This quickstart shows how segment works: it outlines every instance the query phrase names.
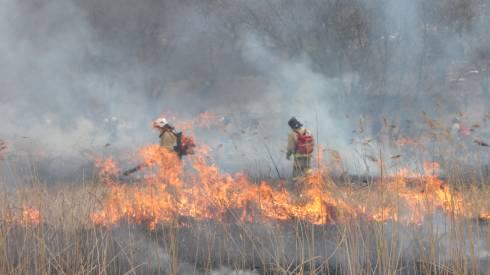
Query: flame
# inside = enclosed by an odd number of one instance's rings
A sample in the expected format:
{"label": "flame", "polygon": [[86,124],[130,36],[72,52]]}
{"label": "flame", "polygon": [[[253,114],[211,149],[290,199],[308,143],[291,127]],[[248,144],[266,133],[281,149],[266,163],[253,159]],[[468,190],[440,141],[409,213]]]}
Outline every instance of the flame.
{"label": "flame", "polygon": [[[462,195],[453,190],[437,177],[440,169],[437,163],[424,162],[424,173],[416,173],[408,169],[404,169],[374,185],[370,192],[354,192],[349,188],[335,186],[328,179],[327,169],[323,167],[316,169],[300,183],[302,189],[300,194],[288,190],[280,185],[265,181],[258,183],[253,182],[243,174],[230,175],[222,172],[216,166],[209,162],[206,153],[200,152],[191,159],[189,169],[185,168],[175,154],[154,144],[141,149],[140,154],[147,168],[144,178],[141,183],[134,185],[122,185],[116,182],[117,178],[106,174],[115,171],[117,166],[112,160],[102,162],[101,172],[109,182],[110,189],[101,209],[89,216],[96,225],[113,226],[123,222],[148,224],[150,229],[155,229],[158,224],[177,221],[184,216],[198,220],[214,220],[220,222],[256,222],[301,220],[314,224],[327,224],[347,222],[351,219],[360,218],[378,222],[394,221],[406,224],[421,224],[426,217],[439,210],[451,216],[472,217],[471,211],[466,211]],[[490,217],[490,214],[479,214],[480,218]]]}
{"label": "flame", "polygon": [[[375,222],[393,221],[408,224],[418,225],[437,211],[441,211],[450,216],[470,218],[490,219],[490,211],[484,209],[477,214],[464,199],[462,193],[455,191],[438,178],[440,171],[439,164],[432,162],[424,162],[422,174],[405,168],[392,175],[385,176],[366,190],[355,191],[350,187],[339,187],[329,179],[327,166],[321,164],[306,177],[296,184],[300,192],[292,191],[284,187],[282,183],[271,181],[254,182],[242,173],[231,175],[223,172],[210,161],[209,149],[201,143],[185,168],[176,154],[156,145],[145,146],[138,154],[143,161],[142,165],[145,169],[143,180],[134,185],[125,185],[118,182],[119,167],[113,159],[100,160],[96,163],[100,170],[100,178],[109,186],[107,195],[100,209],[90,215],[91,221],[97,225],[106,226],[114,226],[122,222],[146,224],[153,230],[159,223],[171,223],[189,218],[200,221],[205,220],[213,220],[219,222],[259,222],[300,220],[315,224],[345,223],[353,219],[363,219]],[[219,116],[205,111],[198,117],[188,121],[179,121],[178,128],[186,130],[213,126],[222,122]],[[397,145],[419,145],[420,141],[402,138],[397,141]],[[316,157],[317,163],[322,164],[324,150],[320,148]],[[341,162],[340,154],[335,151],[329,151],[335,161]]]}
{"label": "flame", "polygon": [[9,210],[6,214],[6,223],[12,225],[36,226],[37,226],[41,224],[43,220],[40,212],[38,209],[30,207],[24,205],[22,208],[15,210],[17,211],[11,210]]}
{"label": "flame", "polygon": [[111,183],[112,181],[111,177],[117,175],[119,171],[118,167],[116,163],[113,159],[109,158],[110,159],[102,160],[96,160],[95,163],[96,167],[99,168],[99,176],[103,182],[107,183]]}
{"label": "flame", "polygon": [[23,224],[37,225],[41,224],[42,220],[41,215],[39,210],[34,208],[28,207],[24,207],[22,212],[22,216],[20,221],[22,225]]}
{"label": "flame", "polygon": [[[253,183],[243,174],[234,175],[222,174],[216,166],[208,164],[204,155],[200,154],[196,156],[192,162],[193,173],[189,175],[183,173],[182,165],[175,154],[157,146],[153,145],[143,149],[140,153],[151,173],[145,177],[144,184],[136,186],[123,186],[110,182],[111,190],[102,210],[91,215],[92,220],[97,224],[106,225],[113,225],[124,220],[137,223],[148,222],[151,228],[160,222],[167,222],[182,216],[192,217],[199,220],[210,219],[221,221],[232,220],[239,216],[241,220],[269,219],[276,220],[303,219],[315,224],[323,224],[335,221],[327,208],[342,204],[335,200],[333,196],[322,190],[320,176],[316,173],[305,179],[306,190],[305,195],[308,199],[303,202],[298,202],[287,190],[273,188],[271,184],[264,182],[257,184]],[[255,218],[254,212],[261,214]],[[102,169],[104,172],[111,169]]]}

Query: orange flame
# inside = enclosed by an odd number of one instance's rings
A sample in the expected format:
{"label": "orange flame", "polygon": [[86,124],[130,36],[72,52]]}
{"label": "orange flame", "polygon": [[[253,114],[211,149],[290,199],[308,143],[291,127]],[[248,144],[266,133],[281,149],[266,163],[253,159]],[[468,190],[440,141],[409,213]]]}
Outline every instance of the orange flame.
{"label": "orange flame", "polygon": [[38,209],[28,207],[24,207],[24,208],[22,212],[21,223],[24,224],[37,225],[41,224],[42,220],[40,212]]}
{"label": "orange flame", "polygon": [[7,212],[6,217],[6,223],[12,225],[13,225],[36,226],[41,224],[43,220],[41,214],[39,210],[31,207],[25,206],[21,207],[23,208],[18,209],[15,211],[11,210]]}
{"label": "orange flame", "polygon": [[[394,221],[406,224],[422,224],[426,217],[438,210],[450,215],[472,218],[472,212],[465,209],[462,194],[454,191],[438,178],[440,167],[438,163],[427,162],[423,164],[424,172],[420,174],[407,169],[401,169],[397,174],[389,176],[369,188],[370,192],[354,192],[349,187],[338,187],[328,181],[328,170],[322,165],[298,183],[302,192],[298,194],[272,182],[253,182],[243,174],[230,175],[222,172],[216,166],[209,162],[208,147],[200,145],[196,153],[189,161],[189,167],[185,167],[175,153],[155,145],[144,147],[139,153],[146,171],[142,182],[130,186],[119,184],[116,176],[119,172],[118,165],[111,159],[98,161],[97,165],[100,169],[100,178],[110,186],[110,190],[100,210],[89,215],[91,219],[96,225],[113,226],[121,222],[138,223],[146,223],[153,230],[160,223],[173,222],[183,217],[189,217],[196,220],[214,220],[220,222],[253,222],[301,220],[314,224],[324,224],[346,222],[350,219],[360,218],[378,222]],[[220,117],[211,113],[202,113],[198,118],[188,121],[180,122],[178,128],[187,130],[196,127],[208,127],[220,122]],[[407,138],[396,141],[399,145],[418,144],[418,142]],[[324,149],[318,151],[317,162],[322,163]],[[490,216],[488,211],[478,215],[481,219]]]}
{"label": "orange flame", "polygon": [[98,169],[99,167],[99,176],[103,182],[107,183],[111,183],[112,182],[111,177],[118,174],[119,170],[117,165],[115,161],[112,159],[108,159],[104,160],[96,160],[95,164]]}
{"label": "orange flame", "polygon": [[[111,188],[101,210],[91,214],[92,221],[97,225],[111,226],[123,221],[131,223],[147,223],[152,230],[160,223],[171,222],[183,217],[188,217],[198,220],[213,220],[221,222],[250,222],[283,221],[295,219],[303,220],[315,224],[324,224],[344,222],[354,218],[364,218],[371,221],[385,222],[390,220],[407,224],[421,224],[427,216],[439,210],[451,215],[471,217],[464,208],[462,195],[452,190],[436,177],[440,166],[436,163],[425,163],[423,175],[405,169],[372,187],[371,198],[363,197],[362,191],[357,199],[349,198],[352,193],[350,189],[337,187],[326,180],[326,170],[323,166],[317,169],[302,181],[303,189],[300,196],[283,188],[276,187],[270,182],[255,183],[242,174],[231,175],[220,172],[216,166],[207,162],[207,156],[201,153],[194,156],[189,169],[184,169],[181,162],[174,153],[155,145],[143,148],[140,153],[149,169],[141,184],[126,186],[110,182]],[[101,172],[115,171],[113,161],[107,161]],[[376,205],[370,205],[371,201],[376,201]]]}

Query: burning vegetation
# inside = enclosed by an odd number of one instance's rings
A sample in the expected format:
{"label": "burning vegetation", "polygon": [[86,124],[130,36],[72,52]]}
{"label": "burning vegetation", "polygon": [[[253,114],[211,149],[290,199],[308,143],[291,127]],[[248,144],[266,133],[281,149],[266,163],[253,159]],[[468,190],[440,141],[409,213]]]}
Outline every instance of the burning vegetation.
{"label": "burning vegetation", "polygon": [[[124,173],[116,157],[100,158],[94,162],[98,172],[94,185],[75,189],[66,187],[44,190],[38,186],[18,191],[15,199],[6,199],[2,219],[6,237],[18,243],[20,238],[32,238],[33,245],[45,240],[36,235],[45,232],[52,232],[55,243],[45,244],[59,251],[64,244],[70,250],[70,238],[84,238],[91,241],[76,248],[77,253],[89,253],[79,264],[70,257],[67,262],[82,265],[101,259],[92,254],[93,249],[101,249],[118,259],[114,263],[108,262],[99,272],[118,269],[131,270],[132,261],[141,261],[140,257],[153,259],[158,265],[143,261],[142,272],[191,273],[190,269],[198,267],[207,270],[236,265],[241,269],[275,273],[281,268],[286,274],[305,273],[336,273],[330,269],[344,270],[345,261],[357,261],[349,267],[368,273],[376,269],[370,263],[369,257],[374,257],[376,261],[393,261],[394,267],[384,266],[384,270],[399,271],[406,268],[414,273],[446,270],[483,270],[482,263],[477,259],[472,266],[460,267],[456,261],[473,261],[487,251],[483,244],[487,243],[482,234],[487,231],[487,222],[490,218],[490,205],[486,199],[490,191],[486,186],[467,185],[468,177],[447,170],[435,161],[423,161],[418,169],[404,165],[406,151],[400,150],[400,154],[376,155],[369,151],[382,137],[362,137],[359,146],[365,150],[365,159],[379,168],[379,175],[361,183],[332,176],[335,170],[342,170],[345,157],[337,150],[320,147],[315,151],[315,166],[312,172],[295,181],[271,177],[258,180],[243,172],[232,174],[224,172],[213,160],[210,148],[198,141],[193,155],[181,156],[161,145],[148,145],[140,149],[133,161],[139,163],[130,173]],[[402,148],[426,149],[432,137],[442,141],[449,135],[440,120],[425,119],[428,129],[417,137],[393,137],[393,144]],[[204,112],[199,117],[178,123],[191,136],[197,128],[220,128],[223,124],[222,116]],[[436,267],[420,263],[417,254],[428,250],[434,250],[432,257],[452,252]],[[15,251],[16,259],[26,259],[27,253]],[[460,251],[462,245],[473,252],[471,257]],[[123,260],[117,254],[122,252],[132,254]],[[468,144],[473,144],[472,137],[462,135]],[[458,244],[454,248],[447,238],[454,238]],[[417,243],[417,247],[406,244],[407,239]],[[390,254],[399,249],[399,256],[394,258]],[[468,245],[465,238],[473,239],[474,244]],[[295,249],[291,249],[291,242],[297,243]],[[205,266],[201,264],[205,258],[209,260]],[[120,248],[111,251],[113,244]],[[218,265],[213,259],[223,261]],[[354,254],[345,254],[352,249]]]}
{"label": "burning vegetation", "polygon": [[[208,270],[219,268],[223,265],[244,269],[275,273],[277,268],[287,270],[286,274],[307,273],[334,273],[344,269],[345,261],[358,259],[351,267],[362,273],[375,270],[367,261],[369,257],[375,257],[375,261],[394,260],[395,267],[377,267],[386,270],[398,271],[407,268],[414,273],[431,271],[440,272],[448,268],[455,270],[482,270],[481,262],[474,262],[473,266],[461,267],[452,259],[469,261],[473,258],[460,252],[460,244],[478,255],[487,251],[481,244],[490,214],[490,205],[485,198],[490,190],[484,187],[458,187],[451,178],[441,174],[442,169],[437,162],[424,162],[419,172],[409,168],[400,168],[396,173],[387,172],[364,185],[342,184],[331,177],[329,168],[320,154],[317,159],[317,165],[313,172],[294,184],[278,179],[256,181],[242,173],[231,175],[223,172],[211,162],[208,150],[201,144],[195,155],[182,160],[176,154],[157,145],[151,145],[140,149],[137,159],[143,168],[131,183],[123,176],[118,163],[112,158],[96,161],[99,172],[97,183],[77,190],[63,189],[41,190],[18,194],[20,201],[32,200],[17,208],[9,205],[3,213],[5,236],[15,243],[19,243],[19,237],[30,239],[34,245],[44,238],[37,235],[48,231],[54,240],[46,244],[53,249],[66,249],[80,254],[81,263],[66,255],[66,266],[57,268],[68,270],[68,264],[86,265],[96,260],[106,261],[89,251],[98,248],[118,259],[99,268],[98,273],[116,269],[129,270],[133,261],[139,261],[142,256],[159,264],[144,261],[139,271],[171,274],[194,273],[193,268]],[[449,260],[441,261],[438,267],[423,265],[416,253],[428,253],[426,249],[434,249],[432,257],[445,253]],[[15,250],[15,257],[25,260],[28,254]],[[221,265],[210,261],[203,265],[198,262],[206,259],[220,259]],[[290,242],[297,243],[293,253],[280,250],[292,246]],[[72,247],[69,241],[84,238],[84,242]],[[406,245],[406,239],[417,242],[416,246]],[[341,158],[339,152],[332,155],[334,161]],[[350,248],[360,255],[345,254]],[[382,167],[384,160],[380,157],[376,163]],[[476,242],[468,247],[467,237]],[[397,258],[389,255],[399,250]],[[123,250],[128,256],[118,256]]]}
{"label": "burning vegetation", "polygon": [[[490,31],[490,6],[487,0],[397,1],[328,0],[324,1],[202,0],[128,1],[106,0],[0,1],[0,58],[2,62],[0,104],[0,274],[408,274],[482,274],[490,271],[490,130]],[[148,120],[162,110],[166,112],[152,124],[159,136],[151,136]]]}
{"label": "burning vegetation", "polygon": [[439,163],[425,162],[422,173],[417,173],[407,168],[401,169],[397,174],[385,176],[374,183],[367,198],[362,190],[357,191],[350,187],[340,187],[335,185],[329,177],[327,168],[322,165],[298,183],[299,189],[286,188],[280,181],[271,181],[253,182],[244,174],[231,175],[220,172],[219,168],[207,161],[209,157],[204,153],[199,154],[190,160],[187,167],[172,153],[157,146],[147,146],[139,152],[148,170],[140,181],[128,185],[118,181],[119,170],[112,161],[101,162],[102,178],[109,187],[109,191],[100,211],[92,213],[90,217],[96,225],[113,226],[121,222],[144,223],[154,230],[158,223],[177,223],[184,218],[188,218],[228,223],[232,222],[259,223],[298,220],[318,225],[340,223],[355,219],[381,222],[394,221],[406,224],[422,225],[425,219],[432,216],[439,211],[449,216],[467,219],[486,219],[489,208],[476,210],[470,202],[465,202],[463,194],[447,185],[439,177]]}
{"label": "burning vegetation", "polygon": [[[364,149],[364,159],[379,170],[379,174],[361,182],[333,176],[336,170],[343,170],[346,157],[339,151],[318,146],[314,155],[315,163],[313,171],[295,181],[272,177],[256,179],[245,172],[231,174],[223,171],[213,160],[212,150],[202,142],[198,142],[193,154],[182,156],[161,145],[149,145],[141,148],[131,162],[139,164],[129,173],[123,172],[121,163],[116,156],[95,160],[98,173],[93,184],[81,187],[43,189],[38,183],[14,194],[5,193],[5,205],[0,206],[5,236],[18,246],[19,238],[30,238],[35,245],[47,241],[37,235],[49,232],[56,241],[45,245],[59,251],[70,248],[70,239],[84,238],[90,241],[76,248],[77,253],[89,253],[80,264],[70,257],[67,262],[82,265],[103,259],[93,254],[94,249],[101,249],[118,260],[99,269],[101,273],[114,269],[131,270],[132,261],[141,261],[140,257],[152,259],[163,266],[155,266],[143,260],[142,272],[190,273],[188,264],[207,270],[229,266],[274,273],[281,268],[287,274],[295,274],[299,268],[304,273],[336,273],[329,269],[344,270],[345,261],[357,261],[348,268],[355,268],[361,273],[375,270],[370,261],[393,261],[394,267],[384,266],[385,270],[398,271],[407,268],[415,272],[442,271],[448,268],[455,270],[484,270],[478,257],[485,259],[487,239],[482,236],[489,230],[487,224],[490,219],[490,205],[486,198],[490,192],[486,185],[467,184],[472,177],[447,170],[448,163],[440,164],[434,161],[422,161],[418,170],[404,163],[412,161],[405,156],[413,149],[425,151],[433,139],[442,143],[454,140],[479,149],[472,135],[451,135],[442,120],[424,118],[423,125],[429,125],[419,136],[405,137],[391,137],[392,143],[402,150],[376,155],[371,149],[384,138],[380,135],[372,137],[361,136],[353,145]],[[203,113],[196,118],[177,123],[189,136],[201,128],[213,130],[224,125],[223,117],[212,113]],[[443,254],[448,258],[435,267],[420,263],[416,253],[425,253],[433,250],[433,260]],[[15,251],[16,259],[26,259],[27,255],[8,246],[5,251]],[[460,267],[457,261],[474,261],[472,266]],[[460,251],[461,247],[472,250],[473,257]],[[118,254],[122,252],[132,254],[123,260]],[[448,241],[454,237],[457,243],[455,247]],[[381,130],[396,128],[386,123],[386,127]],[[399,250],[399,256],[393,257],[394,250]],[[405,242],[416,242],[417,248]],[[466,238],[473,239],[471,245],[466,242]],[[345,254],[353,248],[355,254]],[[141,254],[140,250],[148,250],[147,254]],[[120,248],[111,250],[114,245]]]}

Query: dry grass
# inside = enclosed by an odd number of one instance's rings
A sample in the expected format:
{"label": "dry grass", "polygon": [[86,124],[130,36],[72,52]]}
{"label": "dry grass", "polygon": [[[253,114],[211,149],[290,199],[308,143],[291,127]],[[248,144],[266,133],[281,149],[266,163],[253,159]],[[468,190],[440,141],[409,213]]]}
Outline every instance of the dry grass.
{"label": "dry grass", "polygon": [[[2,192],[0,207],[3,222],[0,226],[0,273],[5,274],[212,274],[236,274],[233,270],[254,270],[266,274],[473,274],[487,273],[488,268],[490,230],[487,224],[476,219],[466,219],[441,214],[436,211],[421,225],[405,225],[394,222],[372,222],[360,219],[334,225],[313,225],[300,221],[293,221],[277,223],[241,223],[223,224],[211,221],[185,220],[186,226],[178,226],[174,223],[159,225],[155,231],[149,231],[145,225],[123,224],[113,228],[97,227],[90,222],[89,214],[99,208],[107,188],[96,183],[78,186],[74,185],[45,186],[38,185]],[[465,202],[471,203],[471,210],[488,209],[490,187],[467,184],[460,189]],[[383,193],[376,185],[351,190],[349,200],[365,200],[376,206],[390,200],[389,193]],[[40,225],[7,222],[9,213],[19,211],[26,206],[41,210],[43,221]],[[459,185],[465,180],[453,175]]]}
{"label": "dry grass", "polygon": [[[446,183],[460,194],[468,213],[467,218],[438,211],[427,201],[425,207],[431,210],[422,224],[408,224],[389,221],[378,222],[360,218],[341,222],[334,225],[315,225],[299,220],[283,222],[242,222],[236,213],[234,222],[198,221],[182,217],[173,222],[159,224],[153,232],[145,225],[123,223],[111,228],[96,226],[90,220],[89,215],[102,207],[105,195],[110,189],[96,182],[79,185],[44,185],[35,180],[33,185],[2,191],[0,197],[0,274],[244,274],[248,271],[263,274],[481,274],[489,272],[490,246],[490,225],[478,219],[478,213],[490,208],[490,186],[486,185],[478,171],[470,175],[456,162],[449,165]],[[329,185],[335,196],[343,196],[342,200],[353,205],[360,201],[371,208],[381,208],[387,205],[395,205],[397,214],[408,211],[397,199],[396,189],[387,190],[386,181],[382,184],[340,187],[343,192],[335,192],[337,187]],[[18,218],[26,207],[38,209],[42,215],[42,222],[38,225],[11,221],[12,213]],[[333,159],[340,163],[340,155],[335,152]]]}

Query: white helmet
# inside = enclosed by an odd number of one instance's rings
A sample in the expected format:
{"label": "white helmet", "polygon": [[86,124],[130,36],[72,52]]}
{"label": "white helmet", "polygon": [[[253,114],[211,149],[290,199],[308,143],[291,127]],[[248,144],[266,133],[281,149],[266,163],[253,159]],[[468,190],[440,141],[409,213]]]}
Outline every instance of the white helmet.
{"label": "white helmet", "polygon": [[168,126],[168,122],[165,117],[161,117],[157,119],[153,122],[153,127],[158,128],[162,128],[166,126],[167,124]]}

